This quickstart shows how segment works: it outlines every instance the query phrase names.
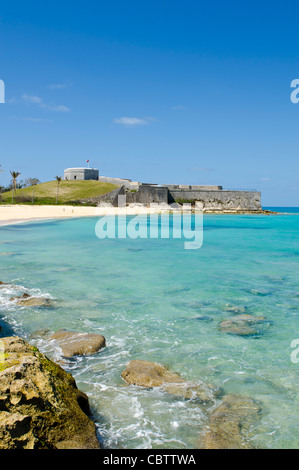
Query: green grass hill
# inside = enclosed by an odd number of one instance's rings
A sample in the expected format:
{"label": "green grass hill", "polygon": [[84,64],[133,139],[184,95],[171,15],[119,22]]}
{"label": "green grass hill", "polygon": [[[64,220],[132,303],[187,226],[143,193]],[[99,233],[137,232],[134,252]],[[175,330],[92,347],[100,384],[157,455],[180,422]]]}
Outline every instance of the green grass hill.
{"label": "green grass hill", "polygon": [[[70,181],[62,180],[59,185],[58,202],[60,204],[67,204],[80,199],[84,199],[105,194],[117,188],[118,186],[109,183],[105,183],[93,180],[81,181]],[[56,204],[57,184],[57,180],[39,184],[34,187],[32,186],[14,191],[14,203],[32,203],[33,191],[34,188],[34,204]],[[1,202],[7,204],[12,204],[12,191],[2,193]]]}

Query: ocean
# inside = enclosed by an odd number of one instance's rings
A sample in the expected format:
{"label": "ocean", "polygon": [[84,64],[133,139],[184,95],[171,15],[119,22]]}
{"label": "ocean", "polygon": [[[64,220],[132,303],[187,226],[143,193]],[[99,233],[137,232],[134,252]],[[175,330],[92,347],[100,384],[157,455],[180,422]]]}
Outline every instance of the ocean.
{"label": "ocean", "polygon": [[[160,363],[188,380],[214,384],[229,393],[252,397],[260,402],[262,410],[261,418],[248,435],[251,445],[261,448],[298,448],[299,434],[298,428],[299,412],[298,387],[299,363],[291,343],[298,338],[299,292],[299,208],[283,208],[283,213],[276,215],[203,215],[203,246],[199,249],[185,250],[183,240],[174,238],[118,239],[98,239],[95,234],[96,218],[88,218],[32,222],[0,227],[0,245],[1,281],[12,285],[0,287],[0,320],[2,336],[16,334],[33,344],[54,361],[62,361],[59,348],[42,336],[35,335],[37,330],[46,329],[53,331],[63,328],[74,331],[98,333],[105,335],[107,346],[96,354],[62,362],[64,368],[73,374],[79,389],[87,393],[103,446],[107,448],[136,449],[191,449],[197,447],[200,433],[207,422],[207,412],[195,402],[181,399],[160,390],[129,386],[122,380],[121,374],[130,360],[141,359]],[[270,327],[257,336],[241,336],[228,334],[219,329],[219,323],[240,312],[267,317]],[[54,308],[21,307],[14,305],[9,298],[22,292],[15,286],[23,286],[23,291],[33,295],[53,298]]]}

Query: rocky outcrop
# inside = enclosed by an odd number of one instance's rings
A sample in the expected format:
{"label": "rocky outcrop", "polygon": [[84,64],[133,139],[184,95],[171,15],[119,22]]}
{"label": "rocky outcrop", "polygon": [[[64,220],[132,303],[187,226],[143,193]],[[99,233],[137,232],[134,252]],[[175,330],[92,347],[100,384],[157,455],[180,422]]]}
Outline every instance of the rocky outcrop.
{"label": "rocky outcrop", "polygon": [[250,434],[250,430],[260,418],[261,414],[261,409],[259,404],[251,398],[234,395],[226,395],[220,405],[213,411],[205,428],[200,438],[199,447],[203,449],[244,449],[253,447],[249,444]]}
{"label": "rocky outcrop", "polygon": [[199,384],[187,381],[179,375],[172,372],[160,365],[152,362],[141,360],[133,360],[127,365],[126,369],[122,372],[121,377],[129,384],[149,388],[159,387],[169,393],[184,399],[191,399],[203,404],[211,404],[214,400],[221,392],[210,384]]}
{"label": "rocky outcrop", "polygon": [[71,374],[67,373],[58,365],[54,363],[19,337],[13,336],[1,339],[2,351],[0,366],[0,449],[15,449],[19,448],[34,449],[44,448],[49,449],[83,449],[100,448],[96,433],[95,425],[87,415],[90,413],[87,395],[78,390],[74,379]]}
{"label": "rocky outcrop", "polygon": [[271,323],[266,317],[262,316],[257,316],[246,314],[240,314],[223,321],[219,325],[219,329],[225,333],[230,334],[244,336],[256,335],[262,333],[269,327]]}
{"label": "rocky outcrop", "polygon": [[33,297],[26,293],[22,293],[24,294],[20,297],[16,296],[17,297],[12,297],[8,300],[13,301],[15,301],[18,305],[22,306],[33,307],[49,307],[53,306],[51,300],[43,297]]}
{"label": "rocky outcrop", "polygon": [[90,355],[95,353],[105,346],[105,339],[103,335],[97,334],[85,333],[81,333],[69,331],[63,329],[56,332],[49,336],[49,340],[55,340],[61,349],[64,356],[68,358],[79,355],[84,355],[82,356]]}

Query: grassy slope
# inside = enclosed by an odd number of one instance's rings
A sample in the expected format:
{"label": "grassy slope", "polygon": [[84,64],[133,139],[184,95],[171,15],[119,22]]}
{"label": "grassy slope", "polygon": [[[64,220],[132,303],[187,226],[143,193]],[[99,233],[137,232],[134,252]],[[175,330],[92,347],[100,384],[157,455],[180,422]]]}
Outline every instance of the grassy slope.
{"label": "grassy slope", "polygon": [[[62,180],[59,185],[58,203],[65,203],[77,200],[101,195],[111,191],[118,187],[115,185],[92,180],[86,181],[66,181]],[[36,203],[55,203],[57,190],[57,181],[49,181],[51,182],[42,183],[34,187],[34,197]],[[26,188],[18,189],[14,195],[14,202],[18,202],[22,203],[22,197],[32,198],[33,190],[33,186]],[[2,193],[2,203],[12,203],[12,191]]]}

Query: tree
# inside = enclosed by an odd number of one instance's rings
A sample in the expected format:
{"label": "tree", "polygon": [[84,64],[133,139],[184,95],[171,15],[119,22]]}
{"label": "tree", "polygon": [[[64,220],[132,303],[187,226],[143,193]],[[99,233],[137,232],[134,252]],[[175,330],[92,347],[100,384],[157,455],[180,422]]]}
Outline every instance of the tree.
{"label": "tree", "polygon": [[12,205],[13,203],[13,199],[14,191],[16,191],[16,182],[17,178],[22,174],[20,172],[10,171],[11,177],[12,175],[13,182],[12,199]]}
{"label": "tree", "polygon": [[57,190],[56,201],[56,205],[58,202],[58,197],[59,189],[59,185],[62,179],[62,177],[58,176],[54,177],[56,178],[57,184]]}
{"label": "tree", "polygon": [[33,188],[32,199],[32,204],[34,204],[34,197],[35,187],[36,185],[41,183],[39,179],[37,178],[29,178],[25,180],[24,187],[31,187]]}
{"label": "tree", "polygon": [[33,188],[32,200],[32,204],[34,204],[34,194],[35,186],[41,182],[36,178],[33,178],[29,180],[31,180],[31,185]]}
{"label": "tree", "polygon": [[41,183],[39,179],[37,178],[28,178],[27,180],[26,178],[24,185],[22,186],[27,187],[34,186]]}

